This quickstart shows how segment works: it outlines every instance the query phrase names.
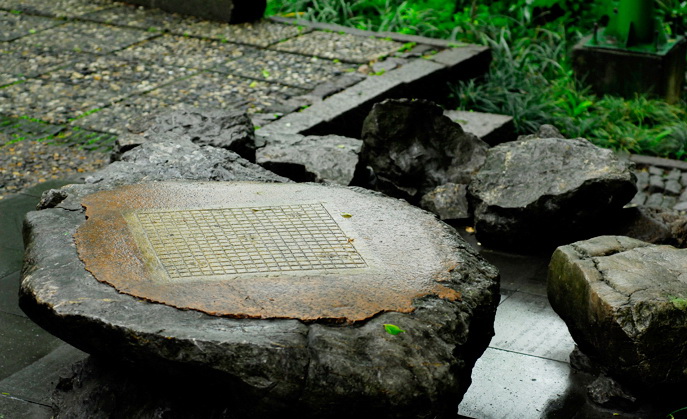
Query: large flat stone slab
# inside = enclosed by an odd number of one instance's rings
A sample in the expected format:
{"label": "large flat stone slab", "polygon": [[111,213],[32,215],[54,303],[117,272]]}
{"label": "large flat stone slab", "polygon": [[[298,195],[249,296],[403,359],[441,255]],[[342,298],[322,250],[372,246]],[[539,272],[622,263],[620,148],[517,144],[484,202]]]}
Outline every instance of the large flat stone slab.
{"label": "large flat stone slab", "polygon": [[[305,417],[344,417],[349,414],[393,417],[452,416],[470,382],[470,370],[492,336],[495,310],[498,299],[498,273],[448,226],[409,204],[361,189],[307,184],[269,184],[248,182],[152,183],[113,188],[105,176],[99,184],[66,187],[51,207],[26,216],[27,260],[33,261],[24,269],[20,305],[34,321],[64,340],[103,359],[134,361],[141,368],[182,369],[212,374],[218,385],[228,386],[226,406],[268,416],[284,412]],[[384,329],[391,323],[405,331],[394,335]],[[140,152],[141,146],[124,155]]]}

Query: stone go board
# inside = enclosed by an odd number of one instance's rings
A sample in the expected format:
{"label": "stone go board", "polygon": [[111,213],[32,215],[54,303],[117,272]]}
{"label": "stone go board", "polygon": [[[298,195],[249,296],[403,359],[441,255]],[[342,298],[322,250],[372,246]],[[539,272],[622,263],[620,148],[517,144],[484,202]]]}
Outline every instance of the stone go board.
{"label": "stone go board", "polygon": [[[198,310],[209,314],[239,318],[293,318],[306,321],[356,322],[386,311],[412,312],[414,299],[427,295],[434,295],[451,300],[460,299],[460,293],[441,284],[443,275],[457,265],[443,249],[436,249],[435,240],[418,220],[416,212],[371,192],[363,193],[352,189],[308,184],[280,184],[241,182],[163,182],[126,186],[89,195],[82,201],[88,220],[77,230],[76,243],[80,258],[95,278],[113,286],[121,293],[183,309]],[[436,222],[428,214],[426,222]]]}

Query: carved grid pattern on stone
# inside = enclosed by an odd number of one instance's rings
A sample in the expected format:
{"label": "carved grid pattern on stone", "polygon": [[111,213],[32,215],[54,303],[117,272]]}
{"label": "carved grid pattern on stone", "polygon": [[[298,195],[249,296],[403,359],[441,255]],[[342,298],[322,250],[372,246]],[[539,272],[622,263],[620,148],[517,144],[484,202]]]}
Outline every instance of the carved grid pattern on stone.
{"label": "carved grid pattern on stone", "polygon": [[321,204],[308,204],[273,207],[175,210],[138,210],[135,214],[159,260],[171,279],[177,279],[200,276],[229,275],[250,273],[363,268],[367,266],[363,259],[331,216]]}

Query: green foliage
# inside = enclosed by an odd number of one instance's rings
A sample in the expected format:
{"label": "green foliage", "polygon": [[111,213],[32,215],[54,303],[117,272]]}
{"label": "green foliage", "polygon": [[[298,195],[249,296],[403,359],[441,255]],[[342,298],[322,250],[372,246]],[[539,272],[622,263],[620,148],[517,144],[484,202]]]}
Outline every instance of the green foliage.
{"label": "green foliage", "polygon": [[404,330],[403,330],[397,326],[392,324],[383,324],[384,328],[386,332],[392,335],[397,335],[406,331]]}
{"label": "green foliage", "polygon": [[[454,107],[478,111],[507,114],[513,116],[517,132],[521,134],[532,133],[542,124],[554,124],[565,136],[587,138],[598,145],[628,152],[682,159],[687,159],[687,118],[685,104],[671,105],[639,96],[629,100],[612,97],[597,97],[575,79],[569,57],[570,48],[585,34],[589,33],[600,17],[609,12],[606,1],[584,2],[577,0],[517,0],[510,2],[499,0],[270,0],[268,10],[272,13],[286,14],[310,20],[331,22],[362,29],[399,32],[448,39],[457,43],[477,43],[490,46],[493,56],[493,62],[489,73],[484,80],[463,82],[450,87]],[[687,1],[671,0],[656,0],[657,8],[667,22],[674,24],[674,31],[684,32]]]}
{"label": "green foliage", "polygon": [[670,301],[673,305],[676,308],[682,311],[687,311],[687,299],[683,298],[675,297],[670,297]]}

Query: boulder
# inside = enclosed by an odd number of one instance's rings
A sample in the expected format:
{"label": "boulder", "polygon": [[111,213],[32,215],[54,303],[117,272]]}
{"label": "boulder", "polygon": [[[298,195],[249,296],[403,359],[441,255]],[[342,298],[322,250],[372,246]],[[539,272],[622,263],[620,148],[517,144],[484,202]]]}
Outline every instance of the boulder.
{"label": "boulder", "polygon": [[598,235],[599,228],[608,222],[608,217],[615,217],[617,213],[636,193],[635,178],[628,163],[617,158],[612,151],[600,148],[583,139],[539,138],[526,138],[518,141],[501,144],[489,150],[484,164],[469,186],[468,193],[473,207],[478,241],[488,247],[510,249],[522,251],[546,248]]}
{"label": "boulder", "polygon": [[118,160],[86,178],[86,183],[105,183],[113,186],[143,182],[170,180],[192,180],[231,181],[248,180],[268,182],[288,182],[290,181],[242,158],[236,153],[216,147],[198,145],[188,138],[174,133],[164,134],[155,135],[121,155]]}
{"label": "boulder", "polygon": [[128,126],[130,133],[118,138],[113,160],[117,160],[121,154],[147,141],[162,136],[177,136],[181,139],[186,139],[201,145],[208,145],[233,151],[249,161],[255,162],[255,133],[252,121],[245,112],[236,110],[202,109],[188,107],[169,111],[135,121]]}
{"label": "boulder", "polygon": [[273,172],[297,182],[331,182],[346,186],[352,181],[357,163],[362,141],[357,139],[335,135],[323,136],[304,136],[296,134],[272,134],[261,139],[264,144],[256,153],[256,162],[260,165]]}
{"label": "boulder", "polygon": [[[123,154],[120,160],[91,176],[87,185],[73,185],[46,193],[41,210],[29,213],[25,222],[26,256],[19,305],[37,324],[93,356],[59,384],[54,400],[60,417],[81,418],[106,417],[274,417],[278,415],[305,417],[454,417],[456,408],[470,383],[471,370],[491,339],[499,292],[498,273],[450,228],[432,215],[406,203],[358,188],[292,183],[228,151],[171,136],[145,142]],[[189,246],[188,254],[205,254],[211,262],[195,265],[214,270],[231,245],[217,244],[223,240],[244,240],[248,246],[279,233],[281,239],[251,256],[260,260],[284,244],[299,255],[267,260],[266,264],[288,263],[284,271],[256,272],[262,264],[241,258],[250,273],[169,279],[168,265],[158,265],[168,248],[152,248],[153,230],[166,234],[168,247]],[[167,228],[198,221],[199,226],[183,234],[137,223],[142,211],[159,218],[165,213],[174,217],[171,225],[161,219],[152,222]],[[239,214],[222,228],[249,228],[234,235],[219,235],[221,214]],[[128,277],[133,268],[146,271],[146,275]],[[311,272],[311,263],[332,264]],[[190,240],[205,240],[205,246],[189,245]],[[102,266],[109,266],[111,277],[104,276]],[[225,249],[215,254],[207,249],[215,246]],[[343,256],[331,253],[342,246]],[[176,263],[186,257],[181,249]],[[189,213],[201,210],[197,219]]]}
{"label": "boulder", "polygon": [[467,198],[467,185],[451,183],[439,186],[423,196],[420,202],[420,206],[424,209],[438,215],[441,220],[462,220],[470,218],[469,204]]}
{"label": "boulder", "polygon": [[643,395],[649,392],[683,388],[687,380],[687,342],[684,338],[687,332],[687,251],[664,245],[654,245],[622,236],[602,236],[560,247],[553,254],[549,268],[547,291],[549,300],[556,313],[565,321],[572,336],[581,351],[586,355],[608,375],[629,389]]}
{"label": "boulder", "polygon": [[370,166],[377,180],[374,185],[365,185],[391,196],[405,199],[412,203],[417,204],[423,196],[437,187],[448,183],[467,184],[472,176],[484,162],[488,145],[472,134],[464,132],[460,125],[450,120],[436,104],[425,100],[389,99],[373,106],[372,110],[363,123],[362,136],[363,142],[357,174],[361,173],[360,179],[365,178],[365,168]]}

